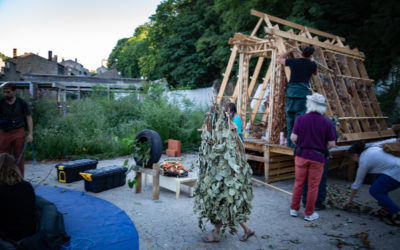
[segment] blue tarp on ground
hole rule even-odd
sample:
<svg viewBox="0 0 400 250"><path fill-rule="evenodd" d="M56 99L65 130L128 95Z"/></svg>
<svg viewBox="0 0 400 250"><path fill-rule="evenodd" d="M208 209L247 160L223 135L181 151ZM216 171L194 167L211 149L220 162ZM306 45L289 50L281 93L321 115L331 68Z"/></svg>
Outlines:
<svg viewBox="0 0 400 250"><path fill-rule="evenodd" d="M66 231L71 238L71 245L67 242L64 249L81 249L85 246L90 247L87 249L105 249L110 250L139 249L139 239L137 231L133 223L124 211L111 203L83 192L79 192L63 188L44 186L38 186L36 189L36 194L54 203L60 212L64 214L64 219Z"/></svg>

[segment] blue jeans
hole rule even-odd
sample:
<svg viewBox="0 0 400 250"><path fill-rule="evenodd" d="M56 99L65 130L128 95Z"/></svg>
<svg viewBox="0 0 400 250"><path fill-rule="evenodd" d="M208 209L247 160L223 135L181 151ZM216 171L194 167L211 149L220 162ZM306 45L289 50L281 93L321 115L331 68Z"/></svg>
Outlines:
<svg viewBox="0 0 400 250"><path fill-rule="evenodd" d="M379 206L386 208L392 215L397 213L400 212L400 210L399 206L395 203L393 201L388 195L388 193L396 189L400 188L400 182L399 182L392 178L384 174L381 175L381 176L377 178L373 184L371 186L369 190L370 194L378 201Z"/></svg>
<svg viewBox="0 0 400 250"><path fill-rule="evenodd" d="M319 205L320 205L325 201L326 197L326 185L328 173L329 164L329 160L328 159L324 166L324 170L321 179L318 189L318 194L316 202L317 207ZM307 179L305 185L303 189L302 203L305 204L306 204L307 191L307 185L308 187Z"/></svg>

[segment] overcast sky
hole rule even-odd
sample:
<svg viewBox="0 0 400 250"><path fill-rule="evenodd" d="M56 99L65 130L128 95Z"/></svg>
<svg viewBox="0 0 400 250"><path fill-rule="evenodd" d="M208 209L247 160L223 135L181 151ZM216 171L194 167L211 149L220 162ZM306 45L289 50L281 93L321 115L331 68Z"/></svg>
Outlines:
<svg viewBox="0 0 400 250"><path fill-rule="evenodd" d="M149 17L154 14L157 6L162 0L0 0L0 52L11 57L13 53L13 48L17 48L19 55L28 52L37 53L41 56L47 58L49 49L53 51L53 55L57 55L59 62L62 57L73 60L77 58L80 63L90 70L95 69L101 66L101 60L107 58L119 39L132 36L136 27L147 22Z"/></svg>

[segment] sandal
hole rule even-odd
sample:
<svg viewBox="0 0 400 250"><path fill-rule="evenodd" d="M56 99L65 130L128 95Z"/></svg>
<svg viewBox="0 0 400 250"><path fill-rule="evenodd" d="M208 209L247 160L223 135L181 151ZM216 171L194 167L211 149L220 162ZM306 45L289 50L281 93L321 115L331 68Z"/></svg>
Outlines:
<svg viewBox="0 0 400 250"><path fill-rule="evenodd" d="M371 212L369 215L382 219L388 217L390 217L391 216L389 212L386 208L382 207L379 210Z"/></svg>
<svg viewBox="0 0 400 250"><path fill-rule="evenodd" d="M240 239L240 241L244 242L248 240L248 238L249 238L255 234L255 231L253 231L249 229L249 230L244 233L244 234Z"/></svg>
<svg viewBox="0 0 400 250"><path fill-rule="evenodd" d="M396 214L396 215L389 217L387 217L383 219L386 224L393 226L400 226L400 214Z"/></svg>
<svg viewBox="0 0 400 250"><path fill-rule="evenodd" d="M212 230L211 233L212 234L205 236L204 235L200 238L202 238L203 242L208 243L216 243L220 241L219 235L214 233Z"/></svg>

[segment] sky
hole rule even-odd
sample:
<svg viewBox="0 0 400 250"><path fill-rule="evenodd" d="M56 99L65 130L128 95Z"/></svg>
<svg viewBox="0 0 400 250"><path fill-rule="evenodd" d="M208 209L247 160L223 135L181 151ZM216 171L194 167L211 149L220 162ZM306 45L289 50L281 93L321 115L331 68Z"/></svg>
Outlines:
<svg viewBox="0 0 400 250"><path fill-rule="evenodd" d="M101 66L102 59L107 59L119 39L132 36L136 27L148 21L150 16L154 14L157 6L162 0L0 0L0 52L12 58L13 48L17 48L17 55L31 52L47 58L49 49L59 60L64 59L78 60L87 69L94 70Z"/></svg>

